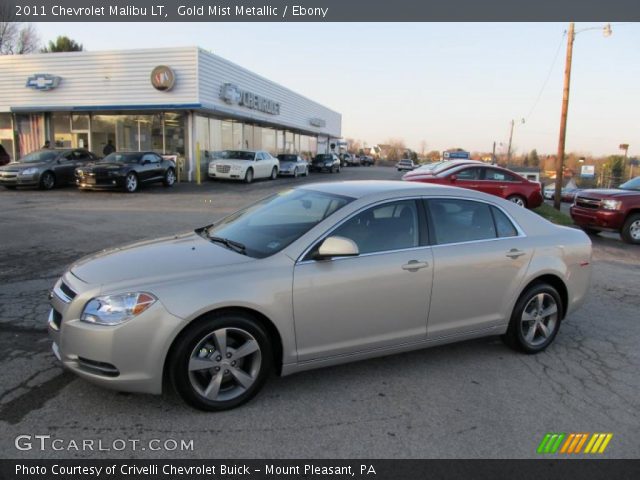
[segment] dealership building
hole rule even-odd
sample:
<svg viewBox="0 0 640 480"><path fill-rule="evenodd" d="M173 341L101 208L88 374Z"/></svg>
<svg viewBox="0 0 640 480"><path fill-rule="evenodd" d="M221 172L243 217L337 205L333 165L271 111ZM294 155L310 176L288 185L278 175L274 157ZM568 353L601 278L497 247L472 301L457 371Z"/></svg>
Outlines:
<svg viewBox="0 0 640 480"><path fill-rule="evenodd" d="M228 149L259 149L277 153L299 153L306 157L328 151L341 133L341 114L218 56L196 47L116 51L55 53L1 56L0 64L0 141L13 160L41 147L49 139L52 147L69 148L84 147L101 156L109 142L119 151L151 150L164 154L177 156L183 181L197 178L198 162L202 173L213 151Z"/></svg>

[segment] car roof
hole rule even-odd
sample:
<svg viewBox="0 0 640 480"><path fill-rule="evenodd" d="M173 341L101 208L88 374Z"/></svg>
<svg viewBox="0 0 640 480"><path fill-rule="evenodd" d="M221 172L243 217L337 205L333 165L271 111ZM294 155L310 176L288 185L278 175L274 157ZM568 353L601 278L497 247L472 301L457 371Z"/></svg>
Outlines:
<svg viewBox="0 0 640 480"><path fill-rule="evenodd" d="M418 194L422 194L427 195L435 192L444 193L445 190L451 190L451 187L434 184L424 184L413 182L408 182L388 180L355 180L353 181L325 182L319 183L307 184L297 188L304 189L308 189L330 194L345 196L355 198L361 198L383 193L391 194L395 193L402 194L413 191Z"/></svg>

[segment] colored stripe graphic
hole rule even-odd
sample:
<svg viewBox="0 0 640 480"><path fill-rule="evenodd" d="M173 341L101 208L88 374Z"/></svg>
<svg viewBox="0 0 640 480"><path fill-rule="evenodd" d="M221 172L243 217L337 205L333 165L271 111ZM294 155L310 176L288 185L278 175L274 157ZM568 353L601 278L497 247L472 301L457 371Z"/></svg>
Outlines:
<svg viewBox="0 0 640 480"><path fill-rule="evenodd" d="M589 454L602 454L606 449L613 436L613 433L567 433L569 434L549 432L544 436L537 449L537 454L553 454L557 453L566 454L578 454L582 453Z"/></svg>

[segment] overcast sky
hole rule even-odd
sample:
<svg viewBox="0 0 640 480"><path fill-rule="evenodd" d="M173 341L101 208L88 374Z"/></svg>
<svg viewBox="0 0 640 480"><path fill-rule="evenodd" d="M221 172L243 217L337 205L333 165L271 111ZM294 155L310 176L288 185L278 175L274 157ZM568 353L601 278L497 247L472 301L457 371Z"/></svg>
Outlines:
<svg viewBox="0 0 640 480"><path fill-rule="evenodd" d="M428 23L406 24L365 23L166 23L41 23L36 25L43 42L64 34L83 44L86 50L98 50L195 45L211 51L342 113L344 136L358 138L371 145L399 137L418 152L424 139L429 150L459 147L471 150L490 151L493 141L504 144L497 151L506 150L511 119L517 119L513 142L518 153L536 148L542 153L556 152L561 102L567 23ZM577 34L575 42L566 150L600 155L618 153L619 143L630 143L630 155L640 155L640 24L613 24L613 36L605 39L598 29ZM577 30L605 25L606 21L598 24L577 24Z"/></svg>

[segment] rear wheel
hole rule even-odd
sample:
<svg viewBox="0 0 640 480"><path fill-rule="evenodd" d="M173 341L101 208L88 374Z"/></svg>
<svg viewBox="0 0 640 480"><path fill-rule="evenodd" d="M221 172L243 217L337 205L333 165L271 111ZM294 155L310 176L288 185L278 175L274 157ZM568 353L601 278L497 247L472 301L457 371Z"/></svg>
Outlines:
<svg viewBox="0 0 640 480"><path fill-rule="evenodd" d="M253 170L250 168L246 171L244 181L248 184L252 183L254 177Z"/></svg>
<svg viewBox="0 0 640 480"><path fill-rule="evenodd" d="M51 190L55 185L55 177L53 173L48 171L46 171L40 176L39 187L40 189L45 190Z"/></svg>
<svg viewBox="0 0 640 480"><path fill-rule="evenodd" d="M176 180L176 177L175 172L173 168L169 168L166 172L163 181L163 185L167 187L169 187L173 186Z"/></svg>
<svg viewBox="0 0 640 480"><path fill-rule="evenodd" d="M520 206L526 208L526 201L523 196L517 195L513 195L509 197L508 196L507 200Z"/></svg>
<svg viewBox="0 0 640 480"><path fill-rule="evenodd" d="M540 352L546 349L553 341L558 332L563 314L563 306L558 292L551 285L544 283L537 283L528 288L520 297L515 305L507 332L503 337L506 344L515 349L531 354Z"/></svg>
<svg viewBox="0 0 640 480"><path fill-rule="evenodd" d="M636 244L640 244L640 214L635 213L629 216L625 222L622 229L621 234L622 239L627 243Z"/></svg>
<svg viewBox="0 0 640 480"><path fill-rule="evenodd" d="M125 180L125 185L124 185L126 193L133 193L137 191L138 187L138 179L137 175L133 172L130 172L126 175Z"/></svg>
<svg viewBox="0 0 640 480"><path fill-rule="evenodd" d="M264 383L272 368L272 351L268 335L264 329L249 316L241 313L211 315L186 330L177 340L168 366L169 374L175 389L186 402L195 407L202 410L216 411L234 408L246 402L256 395Z"/></svg>

